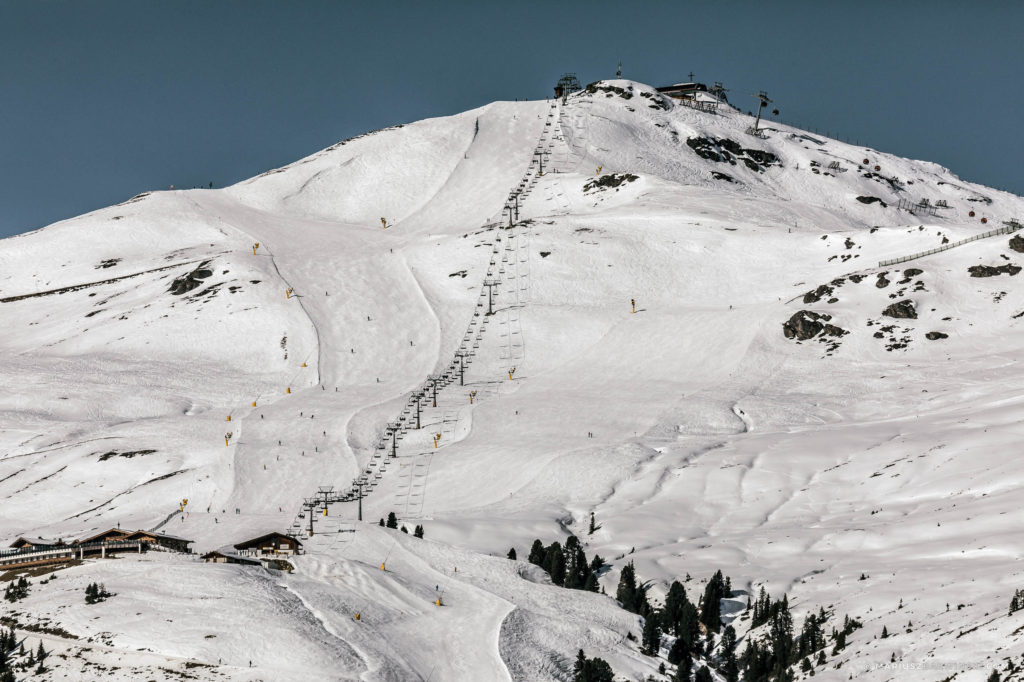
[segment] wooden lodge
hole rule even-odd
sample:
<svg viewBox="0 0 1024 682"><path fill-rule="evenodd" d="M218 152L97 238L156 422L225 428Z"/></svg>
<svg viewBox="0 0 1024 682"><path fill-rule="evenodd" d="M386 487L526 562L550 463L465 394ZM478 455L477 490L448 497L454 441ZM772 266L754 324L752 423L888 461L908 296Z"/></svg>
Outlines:
<svg viewBox="0 0 1024 682"><path fill-rule="evenodd" d="M134 531L118 528L112 528L107 530L76 541L75 545L102 542L129 541L139 541L151 547L161 547L168 550L186 553L192 553L189 547L194 541L161 533L139 530Z"/></svg>
<svg viewBox="0 0 1024 682"><path fill-rule="evenodd" d="M296 555L301 553L302 543L297 539L289 535L278 532L273 532L233 545L240 555L247 556L284 555Z"/></svg>

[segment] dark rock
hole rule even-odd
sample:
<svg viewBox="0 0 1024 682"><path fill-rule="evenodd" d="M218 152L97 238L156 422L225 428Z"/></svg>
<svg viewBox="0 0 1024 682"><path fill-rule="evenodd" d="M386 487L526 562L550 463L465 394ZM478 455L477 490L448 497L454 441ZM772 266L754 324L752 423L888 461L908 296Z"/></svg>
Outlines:
<svg viewBox="0 0 1024 682"><path fill-rule="evenodd" d="M855 244L852 239L848 238L846 238L844 244L845 248L848 249L852 249Z"/></svg>
<svg viewBox="0 0 1024 682"><path fill-rule="evenodd" d="M884 209L888 205L878 197L870 196L859 196L855 198L861 203L869 205L875 203L879 203Z"/></svg>
<svg viewBox="0 0 1024 682"><path fill-rule="evenodd" d="M819 314L811 311L803 310L794 314L787 322L783 323L783 331L786 338L801 340L809 340L829 328L826 333L832 336L841 336L847 332L835 326L824 324L821 320L828 322L833 318L827 314Z"/></svg>
<svg viewBox="0 0 1024 682"><path fill-rule="evenodd" d="M616 174L603 175L586 183L582 190L585 192L595 189L615 188L625 183L637 180L638 176L628 173Z"/></svg>
<svg viewBox="0 0 1024 682"><path fill-rule="evenodd" d="M884 275L888 273L880 273L879 272L875 287L880 288L885 288L890 284L890 280L886 279Z"/></svg>
<svg viewBox="0 0 1024 682"><path fill-rule="evenodd" d="M948 338L948 334L946 334L941 332L934 331L926 333L926 338L930 340L936 340Z"/></svg>
<svg viewBox="0 0 1024 682"><path fill-rule="evenodd" d="M878 339L884 338L884 334L880 331L877 331L873 334L874 338L880 338Z"/></svg>
<svg viewBox="0 0 1024 682"><path fill-rule="evenodd" d="M829 295L833 293L833 289L827 285L821 285L814 290L804 294L803 301L806 304L814 303L820 301L825 295Z"/></svg>
<svg viewBox="0 0 1024 682"><path fill-rule="evenodd" d="M715 179L724 180L731 183L735 183L736 182L733 177L727 174L716 171L712 171L712 177Z"/></svg>
<svg viewBox="0 0 1024 682"><path fill-rule="evenodd" d="M917 319L917 313L913 304L908 298L888 306L881 314L890 317L902 319Z"/></svg>
<svg viewBox="0 0 1024 682"><path fill-rule="evenodd" d="M180 295L186 293L195 289L201 285L201 280L208 278L212 276L213 272L205 267L209 265L208 261L201 264L194 270L173 280L168 291L173 295Z"/></svg>
<svg viewBox="0 0 1024 682"><path fill-rule="evenodd" d="M627 90L617 86L604 85L599 82L588 84L585 89L588 93L595 94L600 91L607 93L607 96L617 95L627 100L632 98L633 94L630 90Z"/></svg>
<svg viewBox="0 0 1024 682"><path fill-rule="evenodd" d="M909 268L903 271L904 277L909 279L910 278L918 275L923 274L923 270L915 268Z"/></svg>
<svg viewBox="0 0 1024 682"><path fill-rule="evenodd" d="M865 277L864 275L856 274L851 274L850 276L849 274L849 279L855 283L860 283Z"/></svg>
<svg viewBox="0 0 1024 682"><path fill-rule="evenodd" d="M1001 266L990 266L982 265L972 266L967 269L972 277L988 277L997 276L1004 273L1014 276L1021 271L1021 267L1013 264L1006 264Z"/></svg>
<svg viewBox="0 0 1024 682"><path fill-rule="evenodd" d="M741 161L750 169L756 172L761 172L772 165L781 165L779 158L773 153L761 150L743 148L739 143L727 138L714 138L696 137L687 139L686 144L697 154L702 158L716 162L726 162L736 166L737 160Z"/></svg>
<svg viewBox="0 0 1024 682"><path fill-rule="evenodd" d="M1009 248L1015 251L1019 252L1024 253L1024 238L1019 234L1010 239L1009 244Z"/></svg>

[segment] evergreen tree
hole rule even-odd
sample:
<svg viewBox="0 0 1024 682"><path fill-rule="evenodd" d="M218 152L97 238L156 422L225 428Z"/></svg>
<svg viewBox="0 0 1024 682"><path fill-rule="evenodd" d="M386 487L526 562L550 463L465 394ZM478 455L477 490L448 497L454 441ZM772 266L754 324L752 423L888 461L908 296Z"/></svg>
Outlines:
<svg viewBox="0 0 1024 682"><path fill-rule="evenodd" d="M713 682L712 676L707 666L702 666L697 672L694 678L694 682Z"/></svg>
<svg viewBox="0 0 1024 682"><path fill-rule="evenodd" d="M817 661L817 665L824 665L827 663L826 659L826 655L824 649L819 652Z"/></svg>
<svg viewBox="0 0 1024 682"><path fill-rule="evenodd" d="M642 653L649 656L656 656L660 649L661 634L657 616L656 614L651 614L645 621L642 636Z"/></svg>
<svg viewBox="0 0 1024 682"><path fill-rule="evenodd" d="M584 582L583 590L593 592L599 592L599 584L597 578L595 574L591 572L588 575L585 584Z"/></svg>
<svg viewBox="0 0 1024 682"><path fill-rule="evenodd" d="M424 530L423 526L419 524L415 526L414 533L414 537L422 539L424 536Z"/></svg>
<svg viewBox="0 0 1024 682"><path fill-rule="evenodd" d="M725 595L725 582L720 569L713 576L706 586L702 602L703 607L700 616L700 620L710 632L718 632L721 625L721 600Z"/></svg>
<svg viewBox="0 0 1024 682"><path fill-rule="evenodd" d="M400 529L402 533L408 534L408 530L407 529L403 524Z"/></svg>
<svg viewBox="0 0 1024 682"><path fill-rule="evenodd" d="M727 682L738 682L739 678L739 666L735 652L735 648L737 643L737 637L734 629L731 625L727 625L723 630L721 642L722 656L722 661L720 671Z"/></svg>
<svg viewBox="0 0 1024 682"><path fill-rule="evenodd" d="M564 585L566 576L566 564L565 557L559 544L555 541L552 545L546 558L546 563L549 567L549 573L554 584L559 585Z"/></svg>
<svg viewBox="0 0 1024 682"><path fill-rule="evenodd" d="M381 527L385 527L385 522L383 518L382 517L379 521L379 526Z"/></svg>
<svg viewBox="0 0 1024 682"><path fill-rule="evenodd" d="M528 557L528 561L533 564L540 566L543 564L545 556L545 549L539 539L536 539L532 545L530 553Z"/></svg>
<svg viewBox="0 0 1024 682"><path fill-rule="evenodd" d="M679 582L674 580L671 584L667 594L662 612L662 619L665 630L671 632L678 637L680 632L680 624L684 605L688 603L685 587Z"/></svg>
<svg viewBox="0 0 1024 682"><path fill-rule="evenodd" d="M398 526L396 514L393 511L388 514L386 525L387 528L393 529L397 529Z"/></svg>
<svg viewBox="0 0 1024 682"><path fill-rule="evenodd" d="M782 605L773 616L770 625L770 632L769 636L773 655L775 661L774 670L775 675L780 679L785 673L787 668L793 661L793 629L792 618L788 606L788 597L783 596Z"/></svg>
<svg viewBox="0 0 1024 682"><path fill-rule="evenodd" d="M673 678L673 682L690 682L693 664L693 660L688 650L678 659L676 672ZM675 649L675 643L672 648ZM670 662L672 662L670 657Z"/></svg>
<svg viewBox="0 0 1024 682"><path fill-rule="evenodd" d="M1001 682L1001 677L997 670L993 670L989 677L987 678L987 682Z"/></svg>
<svg viewBox="0 0 1024 682"><path fill-rule="evenodd" d="M569 535L566 540L564 552L565 566L565 572L564 587L571 589L583 589L589 569L585 555L576 536Z"/></svg>
<svg viewBox="0 0 1024 682"><path fill-rule="evenodd" d="M883 630L881 634L881 638L883 639L888 638L889 634L887 630L887 627L883 625Z"/></svg>
<svg viewBox="0 0 1024 682"><path fill-rule="evenodd" d="M698 611L692 603L688 602L683 605L677 635L686 640L692 647L699 641L700 633Z"/></svg>
<svg viewBox="0 0 1024 682"><path fill-rule="evenodd" d="M667 657L668 662L674 665L679 665L685 659L690 659L692 655L688 643L682 638L677 638L673 643L669 650Z"/></svg>
<svg viewBox="0 0 1024 682"><path fill-rule="evenodd" d="M595 516L594 512L591 512L590 517L590 522L588 532L589 535L592 535L596 530Z"/></svg>
<svg viewBox="0 0 1024 682"><path fill-rule="evenodd" d="M596 554L590 563L590 572L596 573L600 571L606 564L605 560Z"/></svg>
<svg viewBox="0 0 1024 682"><path fill-rule="evenodd" d="M632 560L622 568L616 594L616 598L620 603L624 609L633 612L637 612L637 595L638 589L634 565Z"/></svg>
<svg viewBox="0 0 1024 682"><path fill-rule="evenodd" d="M41 663L48 655L44 648L42 640L40 642L36 656Z"/></svg>
<svg viewBox="0 0 1024 682"><path fill-rule="evenodd" d="M757 598L752 607L752 623L751 627L757 627L767 622L770 617L771 607L771 602L770 597L762 584Z"/></svg>
<svg viewBox="0 0 1024 682"><path fill-rule="evenodd" d="M1019 610L1024 609L1024 590L1019 589L1015 591L1010 603L1009 612L1011 614Z"/></svg>
<svg viewBox="0 0 1024 682"><path fill-rule="evenodd" d="M517 558L516 552L514 547L509 549L509 551L507 555L507 558L514 561L518 559Z"/></svg>
<svg viewBox="0 0 1024 682"><path fill-rule="evenodd" d="M573 670L574 675L573 682L613 682L614 673L608 663L599 658L587 659L582 650L579 651Z"/></svg>

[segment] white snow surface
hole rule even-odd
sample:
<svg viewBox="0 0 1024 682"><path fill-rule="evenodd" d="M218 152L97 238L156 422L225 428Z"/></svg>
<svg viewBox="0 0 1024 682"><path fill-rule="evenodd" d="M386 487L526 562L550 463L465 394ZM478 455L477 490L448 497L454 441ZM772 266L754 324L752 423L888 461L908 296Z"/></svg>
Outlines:
<svg viewBox="0 0 1024 682"><path fill-rule="evenodd" d="M569 680L577 649L607 659L622 680L667 679L626 635L639 636L642 623L608 596L561 589L524 560L535 537L547 544L572 533L612 564L600 583L611 594L628 559L659 600L673 579L683 579L693 601L718 568L742 591L787 594L798 620L820 608L864 622L816 679L984 680L1006 658L1024 655L1024 613L1006 615L1013 590L1024 587L1019 520L1024 293L1017 275L971 278L967 267L1021 263L1004 234L893 267L877 261L923 251L1024 219L1024 199L960 180L945 168L831 140L765 119L765 139L745 133L754 119L729 107L700 113L631 81L607 81L564 102L497 102L467 113L376 131L223 190L161 191L0 242L0 536L81 537L119 524L187 537L199 554L297 523L301 503L324 485L344 490L364 470L373 482L358 523L355 503L332 504L290 574L160 552L84 561L3 611L63 629L79 639L19 631L67 656L39 679L174 679L289 680ZM375 442L428 375L449 367L468 330L482 330L466 375L425 403L422 428L399 442L396 459L374 459ZM716 161L698 156L687 139L723 138L778 157L775 164ZM802 309L825 314L848 335L797 341L783 337L782 323ZM210 273L190 292L171 294L171 282L202 265ZM422 523L425 540L376 526L392 510L409 530ZM512 228L502 207L517 187L529 187ZM96 580L117 596L87 607L82 590ZM883 308L912 300L917 319L885 318ZM924 198L950 207L911 214L896 205ZM600 176L629 173L619 187L585 187ZM495 315L486 316L485 276L496 281ZM803 294L830 283L833 290L805 304ZM601 528L587 535L591 512Z"/></svg>

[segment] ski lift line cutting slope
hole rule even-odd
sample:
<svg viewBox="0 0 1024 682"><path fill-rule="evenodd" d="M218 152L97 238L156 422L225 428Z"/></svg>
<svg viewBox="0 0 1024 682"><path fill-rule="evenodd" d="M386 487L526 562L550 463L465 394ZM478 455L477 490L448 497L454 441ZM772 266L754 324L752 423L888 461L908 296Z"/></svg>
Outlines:
<svg viewBox="0 0 1024 682"><path fill-rule="evenodd" d="M503 264L498 267L496 286L480 287L478 309L471 318L458 351L461 356L461 364L457 355L431 386L432 396L443 396L446 388L454 383L457 371L465 371L471 364L476 354L468 347L472 338L472 349L477 349L490 320L479 312L485 295L491 301L496 287L501 291L501 284L514 284L506 287L514 296L516 304L520 305L523 299L522 286L514 283L523 277L519 267L523 261L518 255L523 249L519 241L522 231L513 221L514 204L500 210L494 219L486 221L483 230L500 229L502 216L508 214L511 230L504 248L506 254L513 253L512 258L505 257ZM404 435L409 428L407 423L418 400L425 400L427 385L421 392L410 397L397 420L394 434L382 433L376 440L375 452L347 492L336 495L335 500L353 500L357 495L358 483L362 483L363 497L374 488L387 466L387 457L377 465L374 473L375 462L388 447L388 440L393 437L392 446L396 451L400 433ZM540 176L545 150L551 146L547 138L549 126L545 126L536 146L537 156L532 157L524 176L509 194L509 198L516 203L533 187ZM458 423L459 411L443 413L441 436L446 445L453 441ZM499 244L501 237L500 231L496 236L487 273L487 280L494 278L495 258L503 249ZM415 474L409 473L409 486L406 490L406 506L413 495ZM521 342L514 342L511 347L514 353L525 347ZM522 337L521 327L517 327L515 334ZM422 493L420 493L420 512L422 512ZM429 471L429 458L424 471ZM497 394L496 389L485 393ZM549 119L556 108L553 106ZM504 262L510 266L507 271ZM298 379L298 372L292 380ZM425 488L425 479L421 487Z"/></svg>

